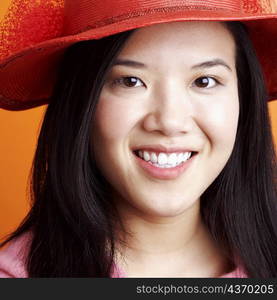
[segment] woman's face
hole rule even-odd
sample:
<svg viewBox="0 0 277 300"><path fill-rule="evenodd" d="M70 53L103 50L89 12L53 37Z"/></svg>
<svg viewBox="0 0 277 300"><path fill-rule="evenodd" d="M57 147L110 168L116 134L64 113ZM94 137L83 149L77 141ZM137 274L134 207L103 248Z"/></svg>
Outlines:
<svg viewBox="0 0 277 300"><path fill-rule="evenodd" d="M237 78L235 66L235 45L232 35L220 22L175 22L142 28L135 31L123 48L109 72L98 103L92 135L92 142L97 163L105 178L109 181L117 201L138 213L161 217L181 215L186 209L199 203L200 196L216 178L224 167L231 154L235 140L239 113Z"/></svg>

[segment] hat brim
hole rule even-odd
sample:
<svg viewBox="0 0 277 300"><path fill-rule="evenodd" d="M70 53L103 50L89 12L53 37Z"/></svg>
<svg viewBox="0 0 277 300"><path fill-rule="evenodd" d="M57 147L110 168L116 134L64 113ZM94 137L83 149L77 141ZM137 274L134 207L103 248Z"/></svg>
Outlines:
<svg viewBox="0 0 277 300"><path fill-rule="evenodd" d="M150 15L140 15L120 20L116 20L104 26L99 25L93 28L87 28L76 34L58 37L30 46L0 61L0 107L9 110L22 110L27 109L48 103L53 90L54 85L57 79L57 69L65 50L71 45L77 42L98 39L125 31L161 23L181 21L240 21L246 24L249 29L250 35L263 68L270 100L277 99L277 35L277 14L252 15L242 14L228 12L224 13L221 11L198 11L186 11L185 15L176 11L168 13L160 12Z"/></svg>

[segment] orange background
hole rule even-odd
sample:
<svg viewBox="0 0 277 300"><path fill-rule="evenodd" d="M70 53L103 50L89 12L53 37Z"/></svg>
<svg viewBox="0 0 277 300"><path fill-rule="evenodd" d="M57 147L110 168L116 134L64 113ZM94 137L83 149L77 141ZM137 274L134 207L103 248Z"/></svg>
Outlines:
<svg viewBox="0 0 277 300"><path fill-rule="evenodd" d="M16 228L28 211L29 207L29 200L27 186L28 177L36 145L36 140L39 132L39 128L46 106L20 112L11 112L0 109L0 164L1 168L0 177L0 238L12 230ZM269 103L269 106L275 143L277 145L277 101ZM0 0L0 21L9 4L10 0Z"/></svg>

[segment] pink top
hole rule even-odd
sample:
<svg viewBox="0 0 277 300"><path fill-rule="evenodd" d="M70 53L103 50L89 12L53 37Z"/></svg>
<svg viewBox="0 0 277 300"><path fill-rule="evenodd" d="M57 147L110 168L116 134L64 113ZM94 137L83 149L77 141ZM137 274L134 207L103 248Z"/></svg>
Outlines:
<svg viewBox="0 0 277 300"><path fill-rule="evenodd" d="M9 243L10 244L0 251L0 278L28 278L27 271L24 263L27 256L28 251L29 247L29 243L31 240L31 233L26 233ZM247 278L247 276L241 267L237 267L236 269L229 273L224 274L219 278ZM115 265L112 277L115 278L121 278L126 277L122 271Z"/></svg>

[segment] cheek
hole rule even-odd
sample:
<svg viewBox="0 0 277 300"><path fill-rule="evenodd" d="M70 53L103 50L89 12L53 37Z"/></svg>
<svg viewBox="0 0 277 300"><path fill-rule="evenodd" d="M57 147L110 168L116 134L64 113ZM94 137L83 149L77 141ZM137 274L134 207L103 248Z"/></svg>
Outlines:
<svg viewBox="0 0 277 300"><path fill-rule="evenodd" d="M227 107L229 106L222 106L212 111L210 115L210 119L211 129L210 129L214 136L218 136L219 138L226 139L233 139L236 133L238 118L238 111L235 106Z"/></svg>
<svg viewBox="0 0 277 300"><path fill-rule="evenodd" d="M139 117L138 112L133 109L132 106L125 101L115 101L115 99L104 98L100 98L96 111L95 118L94 128L99 140L104 140L109 143L120 142L127 137L129 133L138 121Z"/></svg>
<svg viewBox="0 0 277 300"><path fill-rule="evenodd" d="M238 96L234 95L233 97L222 97L215 101L213 101L208 105L201 111L201 116L199 116L199 120L201 120L201 126L206 135L209 139L212 146L219 146L223 149L230 150L233 146L235 140L237 129L238 120L239 114L239 103Z"/></svg>
<svg viewBox="0 0 277 300"><path fill-rule="evenodd" d="M219 174L225 166L233 150L236 137L237 128L239 113L239 102L237 97L230 99L219 99L224 101L214 101L204 109L202 105L202 112L198 116L198 124L204 134L207 141L205 149L203 153L204 168L203 172L198 173L199 182L203 182L203 191L210 185Z"/></svg>
<svg viewBox="0 0 277 300"><path fill-rule="evenodd" d="M142 117L143 112L142 109L134 108L131 102L123 101L121 99L109 97L100 97L96 110L94 121L92 125L91 139L93 155L101 172L107 180L117 190L124 190L124 182L127 182L126 177L128 177L128 164L123 163L128 154L130 137L139 122Z"/></svg>
<svg viewBox="0 0 277 300"><path fill-rule="evenodd" d="M104 99L100 99L98 106L96 110L94 128L96 134L99 141L104 140L110 141L119 139L124 133L126 126L126 120L120 117L124 113L122 108L116 107Z"/></svg>

